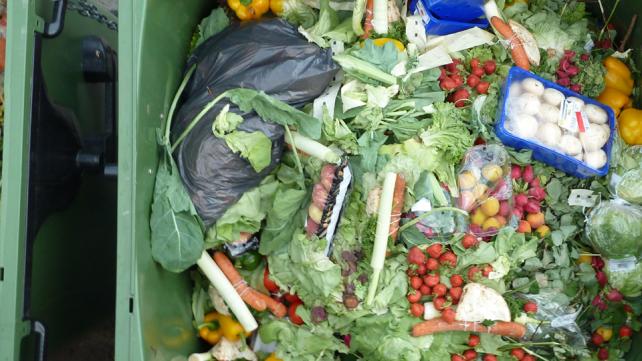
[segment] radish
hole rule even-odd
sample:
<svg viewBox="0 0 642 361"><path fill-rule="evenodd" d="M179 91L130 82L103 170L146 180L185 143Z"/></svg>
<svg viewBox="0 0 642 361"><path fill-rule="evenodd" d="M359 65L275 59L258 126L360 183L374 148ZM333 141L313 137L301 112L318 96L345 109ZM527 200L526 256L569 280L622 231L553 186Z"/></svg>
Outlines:
<svg viewBox="0 0 642 361"><path fill-rule="evenodd" d="M479 67L471 70L471 73L479 77L482 77L485 73L484 69L480 67Z"/></svg>
<svg viewBox="0 0 642 361"><path fill-rule="evenodd" d="M623 296L618 290L614 289L612 289L606 296L609 301L614 302L619 302L623 300Z"/></svg>
<svg viewBox="0 0 642 361"><path fill-rule="evenodd" d="M480 83L481 79L477 76L473 74L472 74L468 76L467 81L467 85L472 88L474 88Z"/></svg>
<svg viewBox="0 0 642 361"><path fill-rule="evenodd" d="M525 166L523 171L522 176L523 180L529 183L535 178L534 176L534 172L532 167L530 164Z"/></svg>
<svg viewBox="0 0 642 361"><path fill-rule="evenodd" d="M454 80L450 77L446 76L445 78L441 80L440 85L441 89L444 90L451 90L456 88L457 86Z"/></svg>
<svg viewBox="0 0 642 361"><path fill-rule="evenodd" d="M479 68L480 64L480 63L479 59L475 58L473 58L472 60L471 58L470 65L471 69Z"/></svg>
<svg viewBox="0 0 642 361"><path fill-rule="evenodd" d="M515 199L515 204L522 207L526 205L528 202L528 197L525 195L527 194L519 193L521 194L516 195L514 199Z"/></svg>
<svg viewBox="0 0 642 361"><path fill-rule="evenodd" d="M566 70L567 74L571 77L573 77L579 74L579 69L578 67L574 65L570 65Z"/></svg>
<svg viewBox="0 0 642 361"><path fill-rule="evenodd" d="M470 99L470 94L468 90L464 88L461 88L451 95L451 100L457 108L458 107L462 107L466 105L466 101Z"/></svg>
<svg viewBox="0 0 642 361"><path fill-rule="evenodd" d="M454 62L453 63L447 64L445 66L446 70L451 73L457 73L459 72L457 68L457 64Z"/></svg>
<svg viewBox="0 0 642 361"><path fill-rule="evenodd" d="M451 78L455 83L457 88L458 87L463 85L463 79L461 75L457 74L453 74L452 76L451 74Z"/></svg>
<svg viewBox="0 0 642 361"><path fill-rule="evenodd" d="M539 202L533 199L532 199L528 201L528 202L524 207L524 209L527 213L532 214L539 213L541 208Z"/></svg>
<svg viewBox="0 0 642 361"><path fill-rule="evenodd" d="M569 74L564 70L560 68L556 72L556 76L557 74L558 79L567 78L569 78Z"/></svg>
<svg viewBox="0 0 642 361"><path fill-rule="evenodd" d="M590 55L586 53L580 56L580 60L584 62L586 62L590 60Z"/></svg>
<svg viewBox="0 0 642 361"><path fill-rule="evenodd" d="M520 166L516 164L513 164L511 167L511 178L515 180L519 180L521 178L522 174L522 170Z"/></svg>
<svg viewBox="0 0 642 361"><path fill-rule="evenodd" d="M490 75L494 73L496 69L496 64L494 60L489 60L484 63L484 70L487 75Z"/></svg>
<svg viewBox="0 0 642 361"><path fill-rule="evenodd" d="M571 84L570 89L575 92L580 93L581 93L582 87L580 84Z"/></svg>
<svg viewBox="0 0 642 361"><path fill-rule="evenodd" d="M486 81L481 81L476 87L477 92L478 92L481 94L487 94L490 86L490 83Z"/></svg>

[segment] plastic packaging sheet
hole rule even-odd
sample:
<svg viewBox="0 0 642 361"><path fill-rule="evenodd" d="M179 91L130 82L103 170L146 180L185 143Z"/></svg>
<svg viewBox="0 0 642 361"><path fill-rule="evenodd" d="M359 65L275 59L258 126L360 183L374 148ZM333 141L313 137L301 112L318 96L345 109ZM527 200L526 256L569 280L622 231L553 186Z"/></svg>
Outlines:
<svg viewBox="0 0 642 361"><path fill-rule="evenodd" d="M331 51L307 42L294 27L279 18L239 25L235 24L207 40L197 48L187 61L186 70L196 63L196 69L185 90L173 125L172 134L175 139L181 133L210 100L227 90L237 88L250 88L262 91L293 106L301 106L314 100L324 91L339 69L332 59ZM224 140L213 136L211 129L213 120L227 102L222 101L210 110L208 114L194 128L180 145L175 154L182 179L199 214L206 226L213 224L232 205L238 201L244 192L258 185L279 163L284 143L284 129L280 125L264 122L255 114L241 114L245 120L236 129L247 132L262 131L272 142L271 164L259 173L255 172L249 162L228 148ZM239 114L239 109L232 106L230 110Z"/></svg>

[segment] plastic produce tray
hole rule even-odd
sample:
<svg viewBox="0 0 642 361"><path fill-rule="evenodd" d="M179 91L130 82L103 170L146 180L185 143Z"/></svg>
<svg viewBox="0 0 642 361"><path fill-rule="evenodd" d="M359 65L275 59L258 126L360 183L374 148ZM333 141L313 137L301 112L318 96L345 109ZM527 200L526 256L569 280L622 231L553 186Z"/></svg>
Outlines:
<svg viewBox="0 0 642 361"><path fill-rule="evenodd" d="M528 149L532 150L533 159L552 166L578 178L586 178L594 176L604 176L608 173L611 156L611 151L615 129L615 115L611 108L593 99L583 96L557 84L518 67L512 67L506 79L502 92L502 97L498 111L497 122L495 127L496 133L500 140L506 145L518 149ZM548 88L553 88L563 93L565 97L576 97L581 99L587 104L594 104L605 110L608 116L608 123L611 131L609 139L603 149L607 156L607 161L606 165L599 169L593 169L582 162L572 157L556 151L545 146L529 140L523 139L510 133L505 127L508 93L512 82L521 81L527 78L532 78L540 81Z"/></svg>

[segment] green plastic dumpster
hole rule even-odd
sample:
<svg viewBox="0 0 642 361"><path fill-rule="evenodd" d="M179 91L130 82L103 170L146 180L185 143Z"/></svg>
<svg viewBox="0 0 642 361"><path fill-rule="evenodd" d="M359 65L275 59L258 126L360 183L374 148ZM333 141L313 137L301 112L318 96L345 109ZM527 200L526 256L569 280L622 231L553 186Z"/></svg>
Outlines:
<svg viewBox="0 0 642 361"><path fill-rule="evenodd" d="M8 1L7 60L5 72L5 96L6 104L0 213L0 360L47 360L113 359L115 306L116 238L116 118L117 22L115 1L103 1L100 7L85 1ZM110 2L113 6L114 14L105 9Z"/></svg>
<svg viewBox="0 0 642 361"><path fill-rule="evenodd" d="M154 360L158 361L185 360L190 353L203 351L194 331L191 307L192 283L187 273L175 274L166 271L151 258L149 219L155 175L159 158L156 131L164 122L164 117L181 80L189 43L194 30L201 19L210 12L215 2L208 0L175 1L169 0L138 0L121 2L119 12L119 46L120 52L119 114L121 120L119 132L118 225L118 268L116 314L116 360ZM624 32L630 20L628 16L635 11L642 11L642 4L632 1L622 2L617 21L619 31ZM642 42L642 24L638 23L631 38L638 50ZM642 351L635 349L630 353L630 360L642 360ZM609 1L605 1L605 6L610 7Z"/></svg>

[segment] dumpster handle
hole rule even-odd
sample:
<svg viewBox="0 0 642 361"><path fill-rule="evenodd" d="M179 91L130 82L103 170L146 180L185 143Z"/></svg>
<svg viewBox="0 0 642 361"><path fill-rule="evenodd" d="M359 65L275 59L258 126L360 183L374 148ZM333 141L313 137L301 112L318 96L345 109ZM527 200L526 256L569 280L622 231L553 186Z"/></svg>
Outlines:
<svg viewBox="0 0 642 361"><path fill-rule="evenodd" d="M67 0L54 0L53 9L53 14L51 22L46 23L44 27L43 36L49 38L55 37L61 33L63 29L65 14L67 6Z"/></svg>
<svg viewBox="0 0 642 361"><path fill-rule="evenodd" d="M45 349L46 333L46 329L44 325L39 321L33 321L33 332L38 335L38 341L36 345L36 354L35 361L44 361Z"/></svg>

